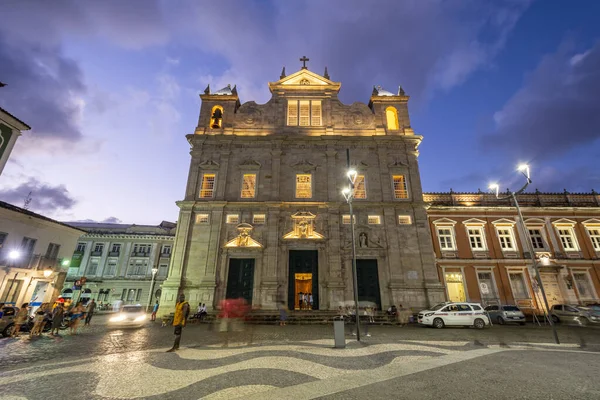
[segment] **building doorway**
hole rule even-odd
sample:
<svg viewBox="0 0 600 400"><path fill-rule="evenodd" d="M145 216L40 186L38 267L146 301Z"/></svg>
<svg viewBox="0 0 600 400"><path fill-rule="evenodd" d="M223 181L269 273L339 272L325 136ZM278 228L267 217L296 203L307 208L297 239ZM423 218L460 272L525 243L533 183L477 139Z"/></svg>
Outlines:
<svg viewBox="0 0 600 400"><path fill-rule="evenodd" d="M227 282L226 299L234 299L241 298L245 299L248 304L252 304L254 276L254 271L255 259L229 259L229 269Z"/></svg>
<svg viewBox="0 0 600 400"><path fill-rule="evenodd" d="M357 267L357 278L358 296L359 302L368 302L376 304L378 310L381 310L381 301L378 276L378 267L376 259L356 259Z"/></svg>
<svg viewBox="0 0 600 400"><path fill-rule="evenodd" d="M541 273L540 275L542 283L544 287L549 306L550 308L555 304L559 304L563 303L563 299L558 280L558 274L554 273Z"/></svg>
<svg viewBox="0 0 600 400"><path fill-rule="evenodd" d="M290 250L289 255L289 276L288 299L288 308L299 311L300 307L299 296L300 292L311 294L313 299L312 306L313 311L318 309L319 302L318 285L318 250Z"/></svg>
<svg viewBox="0 0 600 400"><path fill-rule="evenodd" d="M448 300L451 302L466 302L466 293L464 285L462 273L458 272L445 272L445 278L448 295Z"/></svg>
<svg viewBox="0 0 600 400"><path fill-rule="evenodd" d="M310 294L312 294L312 273L295 273L295 305L296 305L295 309L312 309L312 305L310 303ZM313 300L314 302L314 295Z"/></svg>

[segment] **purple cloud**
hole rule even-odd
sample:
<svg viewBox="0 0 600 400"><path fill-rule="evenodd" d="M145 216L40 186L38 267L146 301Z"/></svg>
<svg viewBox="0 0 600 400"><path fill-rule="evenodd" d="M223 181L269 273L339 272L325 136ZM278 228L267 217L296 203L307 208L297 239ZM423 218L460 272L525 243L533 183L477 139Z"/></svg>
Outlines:
<svg viewBox="0 0 600 400"><path fill-rule="evenodd" d="M45 213L53 213L57 211L68 210L73 208L77 202L71 195L64 185L51 186L50 184L41 182L35 178L31 178L26 182L14 188L0 191L0 199L16 206L22 207L31 192L31 201L29 205L29 210Z"/></svg>

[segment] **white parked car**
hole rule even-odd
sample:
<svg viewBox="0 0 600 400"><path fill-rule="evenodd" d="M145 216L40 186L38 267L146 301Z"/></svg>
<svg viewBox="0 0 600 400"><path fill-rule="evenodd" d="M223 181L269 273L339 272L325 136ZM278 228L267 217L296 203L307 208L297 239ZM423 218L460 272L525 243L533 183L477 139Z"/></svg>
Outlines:
<svg viewBox="0 0 600 400"><path fill-rule="evenodd" d="M109 320L109 326L116 327L140 327L144 325L147 318L146 313L141 305L125 305L121 311L113 315Z"/></svg>
<svg viewBox="0 0 600 400"><path fill-rule="evenodd" d="M450 326L472 326L478 329L482 329L487 325L491 325L488 316L481 305L477 303L462 303L449 302L438 304L427 310L420 311L418 314L418 323L423 325L432 326L436 328L442 328L447 325Z"/></svg>

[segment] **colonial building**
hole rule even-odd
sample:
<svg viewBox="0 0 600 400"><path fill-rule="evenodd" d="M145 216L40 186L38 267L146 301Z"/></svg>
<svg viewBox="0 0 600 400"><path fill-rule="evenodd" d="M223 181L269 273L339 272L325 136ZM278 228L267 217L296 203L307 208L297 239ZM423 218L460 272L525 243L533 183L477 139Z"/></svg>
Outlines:
<svg viewBox="0 0 600 400"><path fill-rule="evenodd" d="M71 260L67 278L62 293L63 298L71 298L94 299L98 302L111 303L120 300L127 304L138 304L147 305L160 297L160 286L168 274L168 268L174 241L175 224L164 221L157 226L144 225L74 222L68 223L86 232L79 239ZM81 283L81 277L85 277L85 283L80 287L76 285L77 280Z"/></svg>
<svg viewBox="0 0 600 400"><path fill-rule="evenodd" d="M395 94L375 86L368 102L345 105L337 98L341 84L330 79L326 69L322 76L303 68L288 77L283 70L279 80L268 84L272 97L266 104L260 105L252 101L241 104L236 87L228 86L218 91L204 90L196 132L186 136L191 148L191 160L185 197L177 203L180 211L169 275L163 286L162 313L172 312L178 292L183 292L192 303L202 302L213 308L223 298L242 297L254 306L274 310L278 301L284 301L291 309L298 308L299 292L312 294L315 309L336 309L341 301L352 300L351 235L349 209L341 193L348 184L346 150L350 152L351 166L358 171L354 204L358 263L359 299L372 301L385 308L392 304L401 304L418 309L445 299L444 288L439 281L419 176L418 147L422 139L411 127L407 105L409 98L400 87Z"/></svg>
<svg viewBox="0 0 600 400"><path fill-rule="evenodd" d="M66 274L63 264L67 264L79 237L84 232L80 230L27 210L0 201L0 302L8 304L15 304L19 306L23 303L31 303L34 307L44 302L53 301L60 293Z"/></svg>
<svg viewBox="0 0 600 400"><path fill-rule="evenodd" d="M485 305L496 304L516 304L527 312L543 310L543 302L532 264L527 240L531 241L540 270L541 279L550 305L563 303L574 304L585 304L599 302L600 281L600 196L594 192L586 194L571 194L566 192L559 194L531 193L517 195L528 232L523 233L516 210L509 200L497 200L494 195L481 193L429 193L424 195L424 200L431 205L428 211L440 280L445 284L448 301L479 301Z"/></svg>

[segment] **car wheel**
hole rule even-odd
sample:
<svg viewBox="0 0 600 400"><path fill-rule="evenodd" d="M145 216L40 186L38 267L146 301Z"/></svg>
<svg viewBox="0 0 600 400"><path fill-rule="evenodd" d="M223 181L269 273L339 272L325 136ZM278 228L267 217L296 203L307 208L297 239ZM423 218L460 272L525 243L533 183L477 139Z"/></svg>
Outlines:
<svg viewBox="0 0 600 400"><path fill-rule="evenodd" d="M505 320L500 316L497 317L497 322L499 325L503 325L505 324Z"/></svg>
<svg viewBox="0 0 600 400"><path fill-rule="evenodd" d="M440 329L444 327L445 326L444 321L440 318L435 318L433 322L433 327L436 328Z"/></svg>
<svg viewBox="0 0 600 400"><path fill-rule="evenodd" d="M582 326L586 326L588 325L590 321L585 317L581 317L580 319L579 317L579 322Z"/></svg>
<svg viewBox="0 0 600 400"><path fill-rule="evenodd" d="M552 322L555 323L555 324L560 322L560 319L555 315L551 315Z"/></svg>
<svg viewBox="0 0 600 400"><path fill-rule="evenodd" d="M2 331L2 335L3 337L7 337L11 336L13 328L14 325L12 324L10 325L9 325Z"/></svg>
<svg viewBox="0 0 600 400"><path fill-rule="evenodd" d="M474 320L473 326L477 329L483 329L485 327L485 323L483 319L479 318L478 318Z"/></svg>

